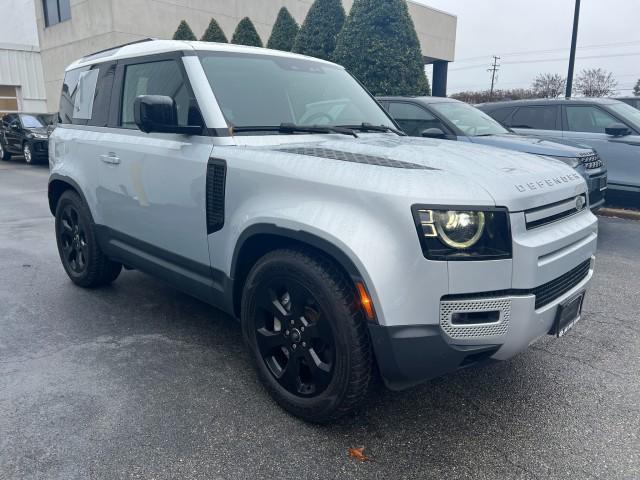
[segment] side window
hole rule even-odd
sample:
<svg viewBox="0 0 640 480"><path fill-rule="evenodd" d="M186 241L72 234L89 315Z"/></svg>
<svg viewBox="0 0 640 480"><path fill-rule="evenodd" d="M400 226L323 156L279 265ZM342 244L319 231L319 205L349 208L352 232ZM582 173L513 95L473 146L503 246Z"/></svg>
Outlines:
<svg viewBox="0 0 640 480"><path fill-rule="evenodd" d="M92 69L80 73L78 81L77 92L74 99L74 104L72 118L80 120L88 120L92 118L93 102L99 73L99 69Z"/></svg>
<svg viewBox="0 0 640 480"><path fill-rule="evenodd" d="M83 67L66 72L62 88L59 110L59 119L61 124L69 124L73 123L74 113L76 102L76 97L78 93L78 88L81 75L89 71L90 67Z"/></svg>
<svg viewBox="0 0 640 480"><path fill-rule="evenodd" d="M109 63L75 69L67 72L63 83L59 111L59 122L65 124L77 124L99 126L106 126L108 118L110 97L116 63Z"/></svg>
<svg viewBox="0 0 640 480"><path fill-rule="evenodd" d="M557 106L532 106L530 107L520 107L513 116L509 124L510 127L515 128L545 130L557 130Z"/></svg>
<svg viewBox="0 0 640 480"><path fill-rule="evenodd" d="M411 136L420 136L422 131L431 128L439 128L446 131L440 120L423 108L408 103L398 102L390 102L388 110L390 115L395 119L405 133Z"/></svg>
<svg viewBox="0 0 640 480"><path fill-rule="evenodd" d="M594 106L567 106L566 110L568 131L577 132L600 133L605 133L605 129L614 123L619 123L615 118L599 108Z"/></svg>
<svg viewBox="0 0 640 480"><path fill-rule="evenodd" d="M179 126L185 126L189 125L190 116L193 117L194 113L190 113L191 99L181 71L175 60L168 60L149 63L126 65L124 75L124 83L121 108L121 127L134 129L138 128L134 121L134 102L136 97L142 95L160 95L172 97L176 104Z"/></svg>
<svg viewBox="0 0 640 480"><path fill-rule="evenodd" d="M489 115L497 121L505 126L505 122L512 112L513 112L514 108L512 107L510 108L502 108L488 112Z"/></svg>

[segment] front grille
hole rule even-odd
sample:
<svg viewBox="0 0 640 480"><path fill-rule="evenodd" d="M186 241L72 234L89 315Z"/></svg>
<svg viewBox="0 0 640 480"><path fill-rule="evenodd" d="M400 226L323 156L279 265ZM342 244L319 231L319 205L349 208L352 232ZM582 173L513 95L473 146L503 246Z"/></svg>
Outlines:
<svg viewBox="0 0 640 480"><path fill-rule="evenodd" d="M525 218L527 230L543 226L563 219L576 214L583 210L587 203L585 194L581 194L583 201L582 207L578 208L578 197L573 197L562 201L525 211Z"/></svg>
<svg viewBox="0 0 640 480"><path fill-rule="evenodd" d="M572 289L582 281L589 273L591 259L585 261L573 269L561 276L553 280L533 289L532 293L536 296L535 307L537 309L542 308Z"/></svg>
<svg viewBox="0 0 640 480"><path fill-rule="evenodd" d="M531 289L511 289L488 292L479 292L467 294L455 294L442 297L441 302L441 325L442 323L442 305L446 303L468 303L474 301L489 302L493 300L501 300L501 297L525 295L535 295L535 309L542 308L568 292L585 279L590 270L591 260L588 259L573 269L559 277L535 288Z"/></svg>
<svg viewBox="0 0 640 480"><path fill-rule="evenodd" d="M603 163L598 153L594 151L594 152L587 154L579 155L579 159L586 169L594 169L602 167Z"/></svg>
<svg viewBox="0 0 640 480"><path fill-rule="evenodd" d="M511 300L507 298L485 298L481 299L442 300L440 306L440 324L442 329L447 335L453 339L484 337L489 336L503 335L507 332L509 323L511 308ZM472 312L495 312L499 312L498 321L490 323L464 324L452 323L452 318L454 313Z"/></svg>

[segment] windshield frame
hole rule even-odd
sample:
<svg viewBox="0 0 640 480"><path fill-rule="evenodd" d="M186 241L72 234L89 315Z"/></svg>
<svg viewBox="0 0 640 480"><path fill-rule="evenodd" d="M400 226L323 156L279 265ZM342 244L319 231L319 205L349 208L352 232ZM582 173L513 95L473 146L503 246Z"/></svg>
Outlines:
<svg viewBox="0 0 640 480"><path fill-rule="evenodd" d="M217 106L229 129L233 129L234 125L227 117L224 113L217 97L215 88L210 81L201 59L208 57L239 57L298 60L312 63L316 63L321 67L342 71L354 81L383 115L386 118L389 125L398 130L403 131L397 123L369 90L350 72L341 65L317 59L295 55L285 55L216 50L197 50L196 53L201 67L206 78L208 87L216 98ZM249 131L235 132L234 135L264 136L267 135L283 135L276 129L281 125L238 125L237 128L247 129L252 127L256 127L256 131ZM335 125L331 124L303 124L300 126L309 127L340 127L345 126L341 123ZM383 132L371 132L380 134ZM272 131L266 130L265 128L271 129Z"/></svg>
<svg viewBox="0 0 640 480"><path fill-rule="evenodd" d="M504 135L514 133L495 120L485 112L471 105L464 102L454 101L442 101L440 102L429 102L426 106L431 113L436 116L454 131L455 131L457 136L461 136L473 138L483 136L482 134L478 135L471 135L463 130L439 109L436 107L442 105L447 105L464 106L462 107L476 110L500 127L503 131L496 133L491 133L487 135Z"/></svg>

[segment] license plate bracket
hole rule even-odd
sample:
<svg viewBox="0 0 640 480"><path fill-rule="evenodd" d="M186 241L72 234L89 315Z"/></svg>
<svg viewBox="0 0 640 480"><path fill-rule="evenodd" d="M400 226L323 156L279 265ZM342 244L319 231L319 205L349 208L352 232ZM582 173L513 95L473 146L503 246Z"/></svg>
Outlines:
<svg viewBox="0 0 640 480"><path fill-rule="evenodd" d="M558 307L554 324L551 334L559 338L565 335L580 319L585 292L584 291L561 303Z"/></svg>

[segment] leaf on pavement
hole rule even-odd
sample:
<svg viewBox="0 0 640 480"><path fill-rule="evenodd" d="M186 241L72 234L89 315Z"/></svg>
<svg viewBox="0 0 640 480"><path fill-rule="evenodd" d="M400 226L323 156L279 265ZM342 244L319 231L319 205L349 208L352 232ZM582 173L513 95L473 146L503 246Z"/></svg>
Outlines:
<svg viewBox="0 0 640 480"><path fill-rule="evenodd" d="M372 461L372 459L364 454L364 447L353 447L355 448L350 448L348 449L349 457L360 461Z"/></svg>

